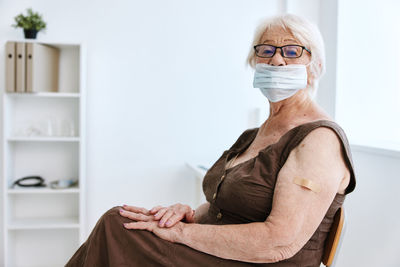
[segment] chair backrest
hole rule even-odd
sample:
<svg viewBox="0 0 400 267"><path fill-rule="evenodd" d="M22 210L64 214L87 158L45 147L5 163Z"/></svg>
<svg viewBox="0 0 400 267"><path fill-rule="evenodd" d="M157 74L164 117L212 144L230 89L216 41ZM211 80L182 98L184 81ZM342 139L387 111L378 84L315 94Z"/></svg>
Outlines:
<svg viewBox="0 0 400 267"><path fill-rule="evenodd" d="M343 238L345 222L345 215L344 208L340 207L337 211L334 217L334 220L327 238L322 259L322 263L326 266L330 266L334 263L334 259L336 258L341 245L341 242Z"/></svg>

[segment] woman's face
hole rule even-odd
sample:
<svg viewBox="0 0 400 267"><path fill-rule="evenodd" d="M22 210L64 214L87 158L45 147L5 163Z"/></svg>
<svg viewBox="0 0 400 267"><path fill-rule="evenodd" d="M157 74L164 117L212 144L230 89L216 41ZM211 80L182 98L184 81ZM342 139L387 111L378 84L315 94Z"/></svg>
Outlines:
<svg viewBox="0 0 400 267"><path fill-rule="evenodd" d="M286 31L280 27L273 27L264 33L261 39L260 44L267 44L275 46L280 46L296 44L299 45L303 45L290 33ZM311 55L304 49L301 57L297 58L286 58L282 57L280 48L277 49L273 57L269 58L262 58L256 56L256 64L260 63L264 63L275 66L282 66L292 64L302 64L307 65L311 59Z"/></svg>

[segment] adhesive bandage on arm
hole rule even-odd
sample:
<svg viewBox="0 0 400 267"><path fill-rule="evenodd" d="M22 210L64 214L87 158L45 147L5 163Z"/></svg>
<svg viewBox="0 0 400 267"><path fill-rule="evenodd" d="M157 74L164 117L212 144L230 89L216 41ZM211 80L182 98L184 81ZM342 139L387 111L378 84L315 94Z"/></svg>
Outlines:
<svg viewBox="0 0 400 267"><path fill-rule="evenodd" d="M303 178L299 178L297 177L293 179L293 183L294 183L300 186L308 189L316 193L320 192L321 190L320 186L316 183L308 179Z"/></svg>

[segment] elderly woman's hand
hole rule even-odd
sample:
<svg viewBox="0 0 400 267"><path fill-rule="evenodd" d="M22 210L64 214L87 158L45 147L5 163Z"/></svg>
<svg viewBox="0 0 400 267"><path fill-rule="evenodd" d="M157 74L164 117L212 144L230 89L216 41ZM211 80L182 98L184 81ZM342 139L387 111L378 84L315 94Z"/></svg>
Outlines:
<svg viewBox="0 0 400 267"><path fill-rule="evenodd" d="M122 224L127 229L146 230L152 232L161 238L168 241L172 242L176 242L182 230L182 223L176 222L167 227L159 227L159 221L154 218L156 217L152 215L149 210L139 207L124 205L120 210L120 215L134 221ZM178 210L184 210L183 206L186 205L177 204L172 206ZM170 207L166 208L159 206L152 209L157 210L161 210L166 209L168 213Z"/></svg>
<svg viewBox="0 0 400 267"><path fill-rule="evenodd" d="M159 227L158 222L156 221L139 221L141 222L136 222L124 223L124 227L129 230L146 230L152 232L159 237L165 240L172 242L177 242L182 239L181 238L184 225L184 223L180 222L176 223L173 227Z"/></svg>
<svg viewBox="0 0 400 267"><path fill-rule="evenodd" d="M143 221L147 222L148 221L154 221L154 216L146 209L141 207L137 207L133 206L123 205L123 206L120 210L120 215L122 216L138 222Z"/></svg>
<svg viewBox="0 0 400 267"><path fill-rule="evenodd" d="M177 223L183 220L188 223L194 223L194 210L190 206L178 203L167 207L157 206L152 208L149 212L150 214L154 215L154 220L159 221L159 227L171 227Z"/></svg>
<svg viewBox="0 0 400 267"><path fill-rule="evenodd" d="M183 220L188 223L194 223L194 210L192 210L190 206L181 204L177 204L167 207L157 206L152 208L150 211L145 208L125 205L123 207L120 211L121 216L125 217L138 222L143 222L158 221L158 227L170 227L174 226L178 222Z"/></svg>

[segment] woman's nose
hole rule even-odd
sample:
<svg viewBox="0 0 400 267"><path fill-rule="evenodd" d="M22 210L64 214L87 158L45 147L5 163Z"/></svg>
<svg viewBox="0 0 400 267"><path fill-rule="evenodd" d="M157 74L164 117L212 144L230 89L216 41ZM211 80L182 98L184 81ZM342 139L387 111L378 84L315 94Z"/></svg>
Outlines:
<svg viewBox="0 0 400 267"><path fill-rule="evenodd" d="M286 65L286 61L284 59L281 54L281 49L282 48L277 48L273 57L271 57L269 61L269 65L277 66L281 66ZM279 49L279 51L277 50Z"/></svg>

